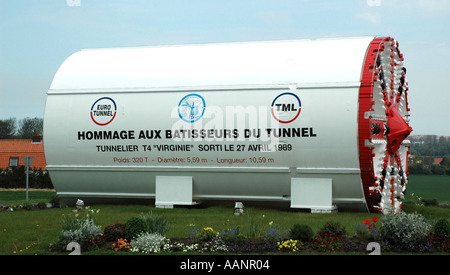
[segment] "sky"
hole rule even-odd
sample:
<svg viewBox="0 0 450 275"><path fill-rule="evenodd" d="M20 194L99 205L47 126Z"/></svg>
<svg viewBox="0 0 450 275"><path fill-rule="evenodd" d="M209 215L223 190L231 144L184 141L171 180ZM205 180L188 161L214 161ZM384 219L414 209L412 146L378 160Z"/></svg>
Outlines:
<svg viewBox="0 0 450 275"><path fill-rule="evenodd" d="M8 0L0 2L0 119L14 118L18 120L28 117L44 117L46 93L59 66L72 54L84 48L93 48L168 45L298 39L308 39L375 35L394 37L399 43L399 49L404 54L409 86L408 97L413 135L441 135L450 136L450 87L445 81L450 80L450 0L237 0L42 0L38 1L22 0Z"/></svg>

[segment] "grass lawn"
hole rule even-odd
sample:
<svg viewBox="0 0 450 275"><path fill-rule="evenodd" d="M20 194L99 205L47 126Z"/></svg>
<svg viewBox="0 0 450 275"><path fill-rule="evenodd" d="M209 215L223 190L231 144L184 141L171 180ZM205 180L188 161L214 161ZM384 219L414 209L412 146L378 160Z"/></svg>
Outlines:
<svg viewBox="0 0 450 275"><path fill-rule="evenodd" d="M101 225L103 229L108 225L117 222L126 222L130 217L149 212L167 217L169 224L168 238L181 237L187 237L190 232L197 228L211 227L215 230L236 228L238 225L244 234L250 230L250 226L256 221L261 223L261 227L268 227L270 223L286 230L290 229L295 223L305 223L311 226L313 231L317 231L326 221L337 220L346 226L348 232L352 235L352 226L356 223L363 223L364 219L379 215L381 214L355 213L316 214L267 209L249 208L245 209L247 215L241 216L232 215L234 208L230 207L217 206L191 209L184 208L166 209L157 209L152 206L131 206L97 205L92 207L101 211L96 218L97 224ZM55 209L6 212L0 213L0 254L41 254L48 250L49 244L57 242L60 229L60 222L63 214L70 214L72 209L53 208Z"/></svg>
<svg viewBox="0 0 450 275"><path fill-rule="evenodd" d="M442 202L450 202L450 176L430 175L410 175L409 178L407 188L407 194L414 194L423 198L430 199L434 198Z"/></svg>
<svg viewBox="0 0 450 275"><path fill-rule="evenodd" d="M295 211L246 207L244 208L246 215L242 216L233 216L234 205L224 206L214 206L203 208L189 208L157 209L152 205L95 205L91 208L101 209L95 221L104 229L107 225L118 222L126 222L130 217L139 215L146 212L150 212L167 217L169 224L168 238L187 237L192 230L211 226L214 230L231 229L239 226L240 230L245 234L251 230L251 226L260 222L261 227L278 226L288 231L295 223L303 223L309 225L315 233L322 225L331 220L336 220L346 227L348 235L354 235L354 225L374 216L381 217L381 214L363 213L348 213L314 214ZM71 213L72 208L54 208L43 210L25 210L9 212L0 212L0 255L15 254L49 254L48 249L50 243L55 243L58 239L62 215ZM449 181L450 177L412 175L409 180L408 191L426 198L435 198L441 201L450 202ZM444 218L450 219L450 207L426 206L418 206L412 203L405 203L404 210L408 212L419 212L429 219ZM25 202L25 191L12 191L0 190L0 204L21 203ZM48 202L56 195L54 191L33 191L29 191L29 202L35 203L42 202Z"/></svg>
<svg viewBox="0 0 450 275"><path fill-rule="evenodd" d="M0 189L0 204L10 204L23 203L27 202L26 197L26 189ZM55 190L29 189L28 196L28 201L31 203L49 202L56 194Z"/></svg>

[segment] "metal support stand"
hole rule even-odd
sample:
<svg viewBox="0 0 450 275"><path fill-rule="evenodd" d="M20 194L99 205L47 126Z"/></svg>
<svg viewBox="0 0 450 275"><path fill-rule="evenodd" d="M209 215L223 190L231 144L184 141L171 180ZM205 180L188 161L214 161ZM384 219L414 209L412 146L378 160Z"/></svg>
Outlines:
<svg viewBox="0 0 450 275"><path fill-rule="evenodd" d="M34 159L34 157L22 157L22 159L24 162L26 166L26 199L28 202L28 196L29 178L29 168L31 165Z"/></svg>

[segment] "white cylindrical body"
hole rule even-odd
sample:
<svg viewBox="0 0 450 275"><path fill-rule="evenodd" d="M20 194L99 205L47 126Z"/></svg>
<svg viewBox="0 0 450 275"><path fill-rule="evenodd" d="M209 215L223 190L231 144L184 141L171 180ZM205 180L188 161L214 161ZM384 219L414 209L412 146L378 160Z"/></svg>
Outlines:
<svg viewBox="0 0 450 275"><path fill-rule="evenodd" d="M227 199L231 200L289 201L291 197L291 183L293 178L326 178L332 180L332 202L336 205L364 211L373 209L368 204L368 183L364 184L361 165L361 146L370 148L369 157L372 161L371 127L361 128L361 119L370 120L370 104L367 110L361 111L361 92L363 72L370 46L374 44L375 37L357 38L194 45L82 50L68 58L58 71L48 92L44 122L44 142L47 166L58 195L69 198L89 197L112 198L155 198L155 182L157 176L188 176L193 178L192 197L196 200ZM368 132L367 138L361 138L361 131Z"/></svg>

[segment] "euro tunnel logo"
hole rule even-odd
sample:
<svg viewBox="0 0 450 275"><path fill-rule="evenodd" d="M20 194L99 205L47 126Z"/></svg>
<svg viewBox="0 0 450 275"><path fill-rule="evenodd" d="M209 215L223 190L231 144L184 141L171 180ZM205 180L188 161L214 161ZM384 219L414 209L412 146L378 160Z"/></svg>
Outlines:
<svg viewBox="0 0 450 275"><path fill-rule="evenodd" d="M115 102L112 98L107 97L103 97L94 102L94 103L91 108L91 113L90 111L91 118L93 122L100 126L105 126L111 123L114 119L117 113L117 106Z"/></svg>
<svg viewBox="0 0 450 275"><path fill-rule="evenodd" d="M279 122L287 124L292 122L298 118L300 114L301 110L301 102L298 96L293 93L287 92L279 95L274 99L271 106L271 110L273 118Z"/></svg>
<svg viewBox="0 0 450 275"><path fill-rule="evenodd" d="M178 106L178 114L181 119L186 122L192 123L197 121L201 118L203 117L205 110L206 105L205 104L205 100L200 95L196 94L189 94L182 98Z"/></svg>

